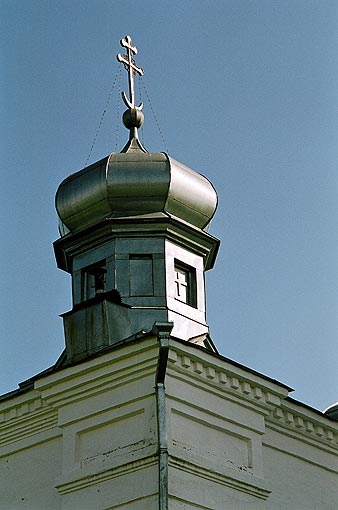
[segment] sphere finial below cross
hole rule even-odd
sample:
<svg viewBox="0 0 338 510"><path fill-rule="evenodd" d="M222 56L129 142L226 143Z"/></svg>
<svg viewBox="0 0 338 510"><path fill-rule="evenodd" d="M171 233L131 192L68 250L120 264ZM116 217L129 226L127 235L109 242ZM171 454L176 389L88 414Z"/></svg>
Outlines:
<svg viewBox="0 0 338 510"><path fill-rule="evenodd" d="M130 130L133 128L139 128L143 125L144 121L144 116L141 110L140 110L136 108L130 108L124 112L122 119L123 119L123 123L126 128Z"/></svg>

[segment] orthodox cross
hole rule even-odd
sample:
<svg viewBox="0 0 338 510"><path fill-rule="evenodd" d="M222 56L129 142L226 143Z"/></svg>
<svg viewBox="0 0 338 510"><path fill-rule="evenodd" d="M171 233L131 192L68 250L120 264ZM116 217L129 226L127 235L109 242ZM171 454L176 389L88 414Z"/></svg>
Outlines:
<svg viewBox="0 0 338 510"><path fill-rule="evenodd" d="M129 95L130 97L129 101L124 91L122 93L122 97L127 107L131 109L135 109L141 110L143 106L142 102L139 106L135 106L134 81L134 75L138 74L142 76L144 75L143 69L137 66L133 58L133 54L136 55L137 53L137 48L134 46L132 46L132 39L128 34L125 39L121 39L120 43L122 47L126 48L128 54L124 55L118 54L116 59L120 62L123 63L125 68L128 72L129 84Z"/></svg>

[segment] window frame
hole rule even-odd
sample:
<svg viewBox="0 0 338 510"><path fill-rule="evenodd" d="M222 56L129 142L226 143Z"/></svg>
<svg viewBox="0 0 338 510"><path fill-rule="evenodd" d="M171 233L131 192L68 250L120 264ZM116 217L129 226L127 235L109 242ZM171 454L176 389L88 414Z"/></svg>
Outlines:
<svg viewBox="0 0 338 510"><path fill-rule="evenodd" d="M175 277L174 275L175 291L175 300L192 307L197 309L197 291L196 272L196 268L185 263L175 258L174 261L174 269ZM182 273L186 275L186 291L185 293L186 299L181 299L178 290L179 285L183 286L176 273Z"/></svg>
<svg viewBox="0 0 338 510"><path fill-rule="evenodd" d="M106 260L102 260L90 265L83 268L81 272L81 293L82 301L84 302L95 297L97 294L102 293L106 291L106 275L107 271L106 266ZM100 272L103 276L103 280L99 287L98 282L98 276Z"/></svg>

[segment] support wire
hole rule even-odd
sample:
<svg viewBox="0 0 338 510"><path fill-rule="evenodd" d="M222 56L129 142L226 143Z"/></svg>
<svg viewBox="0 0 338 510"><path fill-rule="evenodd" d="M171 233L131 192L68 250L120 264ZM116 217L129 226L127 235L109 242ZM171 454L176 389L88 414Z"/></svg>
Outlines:
<svg viewBox="0 0 338 510"><path fill-rule="evenodd" d="M164 135L161 129L154 110L148 93L146 88L145 85L143 78L140 76L140 82L142 86L148 101L150 108L151 111L156 124L162 140L163 144L168 155L169 155L169 151L167 145ZM141 91L141 86L140 89Z"/></svg>
<svg viewBox="0 0 338 510"><path fill-rule="evenodd" d="M120 66L116 74L110 91L102 114L99 123L88 155L84 165L86 167L88 162L90 158L95 144L100 130L109 104L118 78L121 74L121 71Z"/></svg>

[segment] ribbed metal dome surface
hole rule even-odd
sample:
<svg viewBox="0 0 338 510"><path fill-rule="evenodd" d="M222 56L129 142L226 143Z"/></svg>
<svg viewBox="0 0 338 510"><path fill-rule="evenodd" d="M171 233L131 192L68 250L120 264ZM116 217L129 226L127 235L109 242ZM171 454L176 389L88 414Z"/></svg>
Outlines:
<svg viewBox="0 0 338 510"><path fill-rule="evenodd" d="M164 213L179 219L201 229L205 229L208 225L215 212L217 205L217 193L208 179L175 160L164 153L150 153L139 150L133 150L129 152L114 153L94 164L68 177L60 184L56 196L56 208L60 219L70 232L80 230L106 218L116 218L157 214Z"/></svg>

